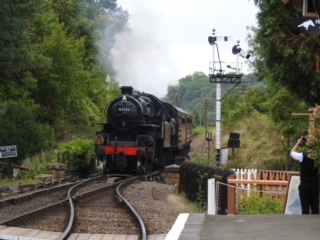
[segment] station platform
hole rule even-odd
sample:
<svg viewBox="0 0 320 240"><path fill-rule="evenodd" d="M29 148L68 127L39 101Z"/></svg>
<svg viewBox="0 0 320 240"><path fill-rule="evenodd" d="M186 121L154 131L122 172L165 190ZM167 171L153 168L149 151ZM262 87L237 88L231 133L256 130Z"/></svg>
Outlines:
<svg viewBox="0 0 320 240"><path fill-rule="evenodd" d="M194 214L180 214L176 220L173 226L167 235L165 240L228 240L232 239L243 240L293 240L297 239L310 240L320 240L320 215L236 215L232 216L222 215Z"/></svg>
<svg viewBox="0 0 320 240"><path fill-rule="evenodd" d="M31 229L23 228L0 226L0 240L57 240L63 234L59 232L51 232ZM76 233L69 236L68 240L139 240L138 236L134 235L122 235L100 234L88 234ZM152 235L148 236L148 240L166 240L166 234L161 234L159 235Z"/></svg>

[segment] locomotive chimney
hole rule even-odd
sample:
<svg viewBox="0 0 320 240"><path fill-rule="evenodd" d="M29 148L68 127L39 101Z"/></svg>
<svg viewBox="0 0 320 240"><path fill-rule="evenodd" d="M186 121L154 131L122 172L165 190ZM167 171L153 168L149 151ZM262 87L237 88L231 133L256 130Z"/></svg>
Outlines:
<svg viewBox="0 0 320 240"><path fill-rule="evenodd" d="M121 95L125 94L132 95L133 88L130 86L123 86L119 89L121 89Z"/></svg>

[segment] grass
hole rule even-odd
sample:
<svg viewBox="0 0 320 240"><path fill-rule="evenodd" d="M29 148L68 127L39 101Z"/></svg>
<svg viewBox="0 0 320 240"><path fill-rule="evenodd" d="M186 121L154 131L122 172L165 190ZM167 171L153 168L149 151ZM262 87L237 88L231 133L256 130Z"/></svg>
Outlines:
<svg viewBox="0 0 320 240"><path fill-rule="evenodd" d="M195 202L195 203L190 202L187 198L186 194L183 192L181 192L177 197L178 200L175 202L179 203L174 205L179 205L179 209L180 208L183 210L180 212L195 213L204 213L208 210L199 204ZM172 204L172 200L171 199L170 204Z"/></svg>
<svg viewBox="0 0 320 240"><path fill-rule="evenodd" d="M26 167L30 169L30 171L24 171L18 170L16 178L9 178L5 175L2 176L2 179L0 179L0 188L13 187L18 185L21 184L25 185L26 184L35 184L42 183L42 181L39 177L43 176L42 175L47 173L47 167L48 163L51 163L56 162L56 153L54 152L43 152L43 153L27 158L22 164L23 167Z"/></svg>
<svg viewBox="0 0 320 240"><path fill-rule="evenodd" d="M4 179L0 180L0 188L15 187L19 185L20 184L26 185L31 184L37 184L42 183L42 181L38 179Z"/></svg>
<svg viewBox="0 0 320 240"><path fill-rule="evenodd" d="M238 168L246 169L275 170L284 170L287 159L287 152L286 143L284 143L281 135L272 121L262 114L256 113L249 118L245 118L242 122L232 127L232 129L227 129L222 126L221 141L221 149L228 148L228 141L230 132L240 133L240 148L230 149L229 147L228 162L224 167L229 169ZM216 144L216 138L215 140L216 131L213 127L209 127L207 131L212 132L212 140L208 142L205 138L205 131L204 127L198 127L194 129L195 132L191 146L190 156L192 161L207 166L216 166L215 162L216 152L215 148ZM208 157L208 147L210 149L210 153Z"/></svg>

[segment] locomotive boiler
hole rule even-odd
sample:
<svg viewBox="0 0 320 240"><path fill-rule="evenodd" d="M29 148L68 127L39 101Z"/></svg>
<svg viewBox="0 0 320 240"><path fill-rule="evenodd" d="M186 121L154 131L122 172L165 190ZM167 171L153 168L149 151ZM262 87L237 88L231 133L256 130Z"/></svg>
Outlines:
<svg viewBox="0 0 320 240"><path fill-rule="evenodd" d="M146 173L156 169L160 169L167 165L174 163L180 163L189 157L188 153L190 149L192 129L192 118L189 113L181 109L163 101L152 95L134 90L131 86L124 86L120 88L122 94L111 102L107 110L107 122L102 124L102 130L96 133L96 153L99 164L102 164L103 169L103 173Z"/></svg>

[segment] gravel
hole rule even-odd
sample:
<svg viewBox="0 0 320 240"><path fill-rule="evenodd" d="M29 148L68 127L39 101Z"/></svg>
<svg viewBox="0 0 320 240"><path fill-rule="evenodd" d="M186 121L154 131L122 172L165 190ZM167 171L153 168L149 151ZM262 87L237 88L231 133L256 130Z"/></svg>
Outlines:
<svg viewBox="0 0 320 240"><path fill-rule="evenodd" d="M177 194L177 187L173 185L169 185L161 183L155 182L138 182L132 185L131 185L125 189L123 194L128 200L133 207L137 210L144 220L147 229L149 234L167 234L170 230L179 214L182 213L187 212L187 205L186 200Z"/></svg>

